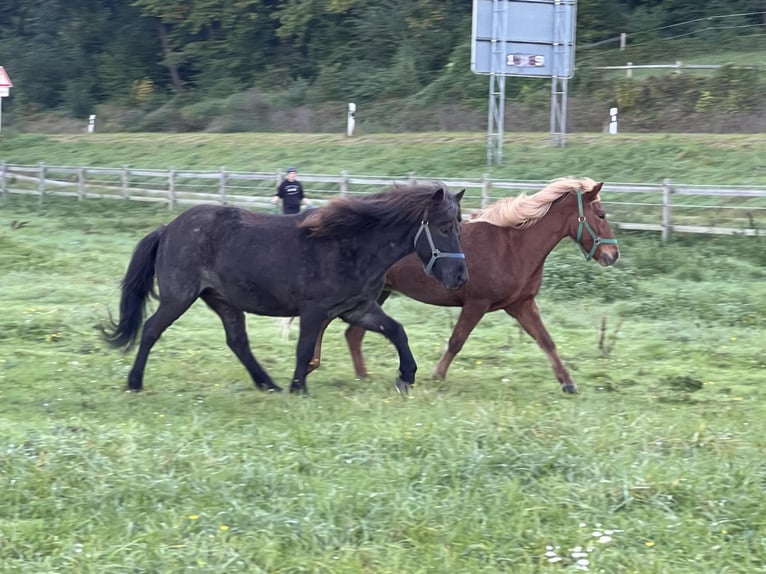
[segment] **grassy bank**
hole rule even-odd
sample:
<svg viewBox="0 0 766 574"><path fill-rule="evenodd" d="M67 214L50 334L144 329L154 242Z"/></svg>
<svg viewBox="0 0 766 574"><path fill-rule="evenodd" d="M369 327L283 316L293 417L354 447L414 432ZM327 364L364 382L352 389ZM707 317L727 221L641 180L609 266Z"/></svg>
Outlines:
<svg viewBox="0 0 766 574"><path fill-rule="evenodd" d="M571 134L564 149L551 146L548 135L540 133L507 133L504 148L505 165L488 167L486 163L486 136L481 133L421 133L351 137L331 134L160 134L3 135L0 139L0 161L29 165L44 162L50 165L120 167L124 165L147 168L216 169L222 166L232 170L272 171L296 164L303 173L336 174L345 169L351 174L404 175L413 172L426 177L478 177L488 172L495 178L547 180L568 175L587 176L608 182L659 182L666 178L691 184L766 185L766 142L761 135L721 135L701 134L635 135Z"/></svg>

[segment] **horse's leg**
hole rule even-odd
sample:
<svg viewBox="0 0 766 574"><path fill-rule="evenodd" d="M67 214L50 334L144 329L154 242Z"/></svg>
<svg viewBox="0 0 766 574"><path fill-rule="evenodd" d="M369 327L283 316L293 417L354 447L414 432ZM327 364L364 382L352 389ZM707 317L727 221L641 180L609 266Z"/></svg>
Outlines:
<svg viewBox="0 0 766 574"><path fill-rule="evenodd" d="M306 377L310 370L313 361L312 356L321 335L329 322L326 309L319 309L313 308L300 314L300 326L299 337L296 352L296 364L290 388L290 393L297 393L308 394L306 383Z"/></svg>
<svg viewBox="0 0 766 574"><path fill-rule="evenodd" d="M362 344L366 331L362 328L355 325L349 325L344 334L351 356L356 376L359 378L364 378L368 376L368 373L362 351Z"/></svg>
<svg viewBox="0 0 766 574"><path fill-rule="evenodd" d="M396 382L397 390L405 395L414 383L417 366L408 343L408 338L402 325L389 316L385 314L378 303L374 303L364 308L352 311L341 316L343 320L360 328L380 333L386 337L396 348L399 358L399 376Z"/></svg>
<svg viewBox="0 0 766 574"><path fill-rule="evenodd" d="M368 376L368 371L367 371L362 350L362 344L366 330L355 325L349 325L345 332L345 336L352 359L356 376L360 378L364 378ZM378 298L378 304L382 306L392 292L384 290Z"/></svg>
<svg viewBox="0 0 766 574"><path fill-rule="evenodd" d="M544 325L538 308L534 299L529 298L515 303L505 308L506 312L517 320L527 333L536 341L539 346L547 355L563 391L574 395L579 392L569 373L558 355L555 344Z"/></svg>
<svg viewBox="0 0 766 574"><path fill-rule="evenodd" d="M326 320L322 326L314 347L313 357L309 364L308 370L307 374L311 373L319 367L321 363L321 351L323 338L325 331L331 320Z"/></svg>
<svg viewBox="0 0 766 574"><path fill-rule="evenodd" d="M139 392L143 389L143 377L146 364L150 351L165 330L189 308L195 299L189 300L162 300L154 314L146 320L143 328L138 351L134 363L128 376L128 390Z"/></svg>
<svg viewBox="0 0 766 574"><path fill-rule="evenodd" d="M270 391L281 392L281 388L273 382L271 378L256 360L251 350L246 329L246 320L244 312L235 308L212 293L204 293L200 296L210 308L219 315L225 331L227 344L235 355L246 368L257 388Z"/></svg>
<svg viewBox="0 0 766 574"><path fill-rule="evenodd" d="M461 311L457 322L450 337L447 348L434 370L433 375L442 380L446 377L447 370L455 356L459 353L470 334L487 311L489 307L486 301L474 302L476 303L468 302L464 305Z"/></svg>

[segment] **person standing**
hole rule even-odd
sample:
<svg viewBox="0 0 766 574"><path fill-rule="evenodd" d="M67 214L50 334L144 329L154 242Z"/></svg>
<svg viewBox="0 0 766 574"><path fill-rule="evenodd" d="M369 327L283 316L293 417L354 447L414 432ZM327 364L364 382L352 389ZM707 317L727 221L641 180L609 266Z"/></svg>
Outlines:
<svg viewBox="0 0 766 574"><path fill-rule="evenodd" d="M282 202L282 209L284 214L295 214L299 213L302 205L311 205L311 201L305 197L302 184L297 179L297 170L294 166L287 169L287 176L278 186L276 195L272 199L272 203L276 203Z"/></svg>

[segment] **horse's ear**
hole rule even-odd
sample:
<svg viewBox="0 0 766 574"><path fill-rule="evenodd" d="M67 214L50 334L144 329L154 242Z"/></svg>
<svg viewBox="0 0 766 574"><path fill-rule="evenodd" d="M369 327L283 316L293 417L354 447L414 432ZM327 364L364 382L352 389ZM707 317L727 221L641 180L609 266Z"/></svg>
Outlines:
<svg viewBox="0 0 766 574"><path fill-rule="evenodd" d="M462 200L463 197L466 190L464 189L457 193L455 197L455 198L458 203Z"/></svg>
<svg viewBox="0 0 766 574"><path fill-rule="evenodd" d="M591 193L594 196L599 193L603 185L603 182L599 182L594 185Z"/></svg>
<svg viewBox="0 0 766 574"><path fill-rule="evenodd" d="M443 201L445 197L445 191L444 189L440 187L434 193L432 197L432 201L435 203L438 203Z"/></svg>

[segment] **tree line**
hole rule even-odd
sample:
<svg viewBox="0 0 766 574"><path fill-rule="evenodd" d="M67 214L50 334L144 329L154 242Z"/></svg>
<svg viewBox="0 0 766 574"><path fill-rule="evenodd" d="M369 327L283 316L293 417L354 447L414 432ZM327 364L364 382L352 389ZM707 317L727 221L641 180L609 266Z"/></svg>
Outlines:
<svg viewBox="0 0 766 574"><path fill-rule="evenodd" d="M6 0L0 4L0 61L16 84L11 93L18 113L58 110L82 118L104 101L126 106L158 107L169 101L226 97L252 88L279 95L287 105L301 105L335 100L365 102L417 97L432 101L485 99L487 82L471 76L469 63L472 3L465 0L385 0L377 3L352 0ZM766 0L714 0L694 2L683 0L579 0L577 26L578 54L594 55L581 46L609 44L623 32L635 37L651 52L652 38L693 36L703 22L726 15L717 37L736 39L740 26L763 25L766 15Z"/></svg>

